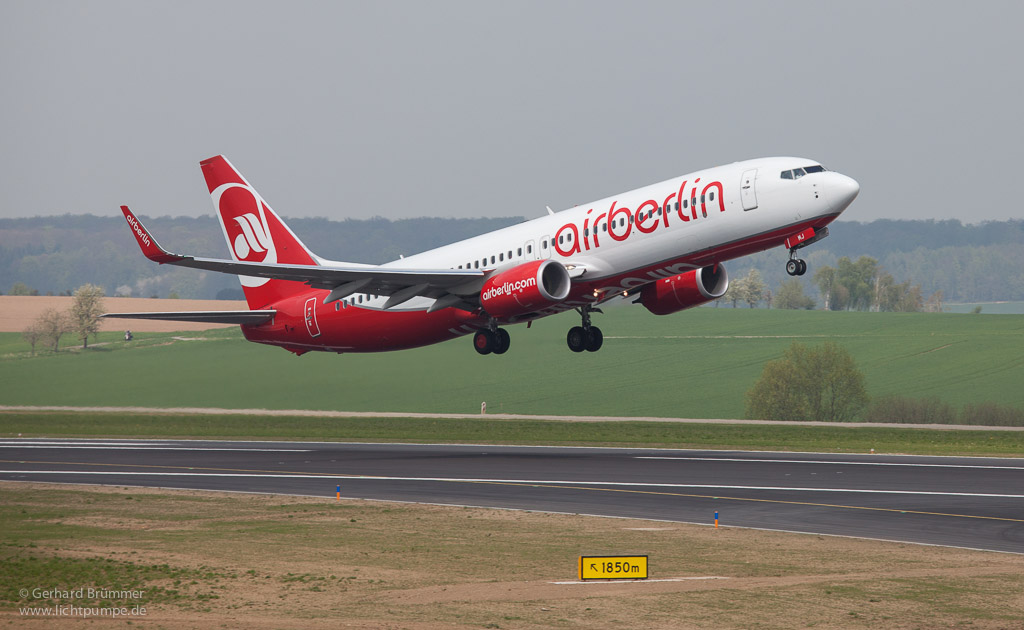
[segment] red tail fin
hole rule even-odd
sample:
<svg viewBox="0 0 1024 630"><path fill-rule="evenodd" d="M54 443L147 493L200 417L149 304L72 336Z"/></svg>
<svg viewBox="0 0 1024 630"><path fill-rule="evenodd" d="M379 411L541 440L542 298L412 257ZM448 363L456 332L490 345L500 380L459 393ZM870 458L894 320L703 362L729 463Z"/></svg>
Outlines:
<svg viewBox="0 0 1024 630"><path fill-rule="evenodd" d="M314 266L318 264L315 257L223 155L201 161L201 166L233 260L266 263L282 263ZM250 309L260 309L280 299L308 290L304 284L291 281L243 276L239 276Z"/></svg>

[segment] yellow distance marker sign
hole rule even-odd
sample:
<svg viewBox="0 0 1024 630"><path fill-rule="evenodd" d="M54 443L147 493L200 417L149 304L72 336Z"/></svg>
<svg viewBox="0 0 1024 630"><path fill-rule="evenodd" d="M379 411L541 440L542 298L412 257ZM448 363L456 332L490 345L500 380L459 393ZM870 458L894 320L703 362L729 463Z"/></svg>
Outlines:
<svg viewBox="0 0 1024 630"><path fill-rule="evenodd" d="M579 556L579 580L606 579L648 579L648 556Z"/></svg>

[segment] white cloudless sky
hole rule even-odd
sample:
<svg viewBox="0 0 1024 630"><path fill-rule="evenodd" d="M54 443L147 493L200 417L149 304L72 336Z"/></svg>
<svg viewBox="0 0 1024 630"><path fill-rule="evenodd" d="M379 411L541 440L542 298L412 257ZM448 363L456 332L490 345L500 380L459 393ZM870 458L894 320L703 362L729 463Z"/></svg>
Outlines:
<svg viewBox="0 0 1024 630"><path fill-rule="evenodd" d="M145 216L213 214L198 161L224 153L281 215L331 218L539 216L547 204L558 210L713 165L759 156L792 155L811 158L859 180L863 192L842 219L868 221L880 218L994 220L1022 217L1020 156L1024 142L1023 3L1019 2L517 2L148 2L6 0L0 4L0 217L90 213L115 216L124 202Z"/></svg>

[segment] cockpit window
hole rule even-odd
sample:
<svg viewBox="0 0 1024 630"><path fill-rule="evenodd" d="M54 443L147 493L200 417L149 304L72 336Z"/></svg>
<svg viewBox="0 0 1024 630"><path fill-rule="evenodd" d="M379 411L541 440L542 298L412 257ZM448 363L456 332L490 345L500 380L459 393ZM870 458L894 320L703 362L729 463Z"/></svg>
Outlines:
<svg viewBox="0 0 1024 630"><path fill-rule="evenodd" d="M782 179L790 179L794 180L802 177L807 174L822 172L828 171L822 165L812 165L803 168L799 168L787 171L783 171L780 175Z"/></svg>

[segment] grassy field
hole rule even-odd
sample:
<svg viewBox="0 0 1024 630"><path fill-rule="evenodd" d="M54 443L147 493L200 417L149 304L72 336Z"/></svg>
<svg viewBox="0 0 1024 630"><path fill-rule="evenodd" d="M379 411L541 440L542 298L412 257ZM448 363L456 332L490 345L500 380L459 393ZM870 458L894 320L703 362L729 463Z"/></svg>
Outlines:
<svg viewBox="0 0 1024 630"><path fill-rule="evenodd" d="M610 446L829 452L866 452L941 455L1000 456L1024 457L1024 434L1017 432L979 430L961 431L841 426L833 427L778 426L644 422L584 422L424 418L339 418L200 415L77 413L28 413L0 412L0 437L116 437L335 441Z"/></svg>
<svg viewBox="0 0 1024 630"><path fill-rule="evenodd" d="M17 334L0 335L0 379L6 404L188 406L476 413L485 400L490 411L527 414L614 415L709 418L738 418L744 415L743 395L759 376L764 362L778 357L794 339L811 344L831 338L848 348L865 374L871 396L935 397L956 405L985 401L1024 407L1024 316L1004 315L799 312L705 307L666 317L655 317L638 307L613 307L597 319L607 338L602 352L576 355L565 348L564 332L577 321L572 313L542 320L529 329L512 326L512 349L504 356L478 356L467 338L412 351L367 355L309 354L295 358L283 350L247 343L235 329L182 335L202 341L173 341L171 336L150 336L127 345L115 339L86 352L28 357Z"/></svg>
<svg viewBox="0 0 1024 630"><path fill-rule="evenodd" d="M0 623L29 626L18 609L25 606L145 606L145 617L99 624L103 627L229 627L314 629L347 626L366 628L619 628L907 628L965 627L996 630L1024 625L1024 578L1018 556L829 537L632 520L344 500L96 487L67 488L42 484L0 483ZM621 584L560 585L552 582L575 580L577 555L639 552L650 556L651 578L722 578ZM142 593L120 601L31 596L33 588L68 590L90 586L110 590L133 589ZM66 617L46 626L79 628L91 621Z"/></svg>

